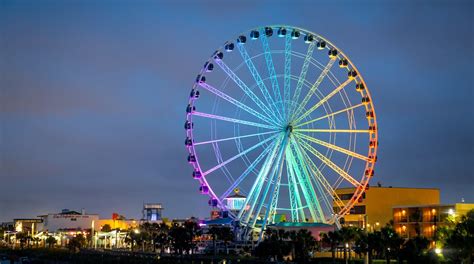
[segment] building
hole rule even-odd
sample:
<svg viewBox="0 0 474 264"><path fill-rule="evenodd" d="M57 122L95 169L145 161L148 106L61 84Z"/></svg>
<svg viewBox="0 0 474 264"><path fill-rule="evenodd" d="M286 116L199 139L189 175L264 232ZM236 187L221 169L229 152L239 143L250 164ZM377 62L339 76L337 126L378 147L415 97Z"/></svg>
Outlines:
<svg viewBox="0 0 474 264"><path fill-rule="evenodd" d="M142 221L149 222L161 222L162 220L162 212L163 208L161 203L144 203L142 213L143 211L143 216Z"/></svg>
<svg viewBox="0 0 474 264"><path fill-rule="evenodd" d="M38 216L42 219L43 224L42 231L47 231L53 233L60 231L71 230L86 230L95 228L96 223L98 223L99 219L99 214L86 214L85 210L83 209L79 212L67 209L63 209L61 213L51 213L46 215L42 215Z"/></svg>
<svg viewBox="0 0 474 264"><path fill-rule="evenodd" d="M32 235L43 228L43 223L42 219L36 218L23 218L19 219L14 219L14 231L17 232L21 232L29 234L27 235Z"/></svg>
<svg viewBox="0 0 474 264"><path fill-rule="evenodd" d="M349 214L344 216L340 223L347 226L366 227L370 230L376 230L383 226L387 223L392 220L393 215L392 208L396 206L424 204L440 204L440 191L436 188L419 188L387 187L374 187L370 186L363 194L351 210ZM340 188L335 190L336 193L345 205L352 197L356 188ZM337 204L333 204L334 212L336 213L341 209Z"/></svg>
<svg viewBox="0 0 474 264"><path fill-rule="evenodd" d="M132 219L127 219L123 216L116 213L113 213L111 219L100 219L96 222L94 227L96 231L102 231L103 227L107 225L109 226L111 230L123 230L121 231L137 228L140 224L138 220Z"/></svg>
<svg viewBox="0 0 474 264"><path fill-rule="evenodd" d="M432 238L437 228L446 224L448 217L454 219L462 215L464 215L469 211L474 209L474 204L460 203L455 204L446 204L411 205L399 206L393 207L393 215L394 227L397 233L398 233L405 238L409 238L420 235L428 238Z"/></svg>
<svg viewBox="0 0 474 264"><path fill-rule="evenodd" d="M245 196L241 194L240 193L239 189L235 189L233 194L230 195L225 198L224 199L224 203L227 209L236 214L242 209L246 199L246 196Z"/></svg>

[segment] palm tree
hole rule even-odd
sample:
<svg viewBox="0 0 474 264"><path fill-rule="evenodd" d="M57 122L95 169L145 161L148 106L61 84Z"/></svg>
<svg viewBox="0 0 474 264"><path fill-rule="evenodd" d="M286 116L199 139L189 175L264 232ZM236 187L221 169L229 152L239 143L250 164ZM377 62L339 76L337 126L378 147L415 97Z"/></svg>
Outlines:
<svg viewBox="0 0 474 264"><path fill-rule="evenodd" d="M194 251L196 247L195 242L195 238L201 235L202 233L202 231L200 227L197 222L197 219L193 217L190 218L192 219L190 219L184 223L184 227L186 231L188 240L189 240L189 244L191 251L192 254L194 254Z"/></svg>
<svg viewBox="0 0 474 264"><path fill-rule="evenodd" d="M399 253L404 240L396 233L392 226L388 225L384 227L383 227L380 232L381 236L381 245L383 246L383 250L387 263L387 264L391 263L390 262L391 255L399 256L400 254Z"/></svg>
<svg viewBox="0 0 474 264"><path fill-rule="evenodd" d="M169 245L170 238L169 236L169 232L170 230L168 225L164 223L160 223L158 226L157 231L158 229L158 233L154 238L154 244L160 245L159 246L160 250L160 256L162 256L165 247Z"/></svg>
<svg viewBox="0 0 474 264"><path fill-rule="evenodd" d="M296 231L292 230L293 231L289 231L287 234L291 244L291 255L293 261L296 257L296 251L297 235Z"/></svg>
<svg viewBox="0 0 474 264"><path fill-rule="evenodd" d="M367 251L369 262L370 263L372 263L372 260L374 252L376 252L378 257L379 255L380 257L382 250L383 252L382 245L381 231L377 231L376 232L368 233L367 238Z"/></svg>
<svg viewBox="0 0 474 264"><path fill-rule="evenodd" d="M55 238L52 236L48 236L45 241L49 248L53 247L57 242L56 238Z"/></svg>
<svg viewBox="0 0 474 264"><path fill-rule="evenodd" d="M323 242L330 245L331 247L332 257L333 263L335 263L336 251L337 246L339 245L342 240L342 238L340 232L336 231L329 231L328 233L324 233L322 237Z"/></svg>
<svg viewBox="0 0 474 264"><path fill-rule="evenodd" d="M219 231L219 227L215 226L213 226L209 228L208 233L211 237L213 242L213 253L215 257L216 255L216 242Z"/></svg>
<svg viewBox="0 0 474 264"><path fill-rule="evenodd" d="M344 259L347 264L348 259L347 256L347 251L349 251L349 261L351 257L351 251L352 245L354 242L356 238L357 234L356 228L352 227L343 227L339 230L341 237L341 242L343 243L344 253Z"/></svg>
<svg viewBox="0 0 474 264"><path fill-rule="evenodd" d="M218 239L223 241L224 243L225 251L227 255L228 253L228 243L234 240L234 234L230 227L222 227L219 232L218 235Z"/></svg>
<svg viewBox="0 0 474 264"><path fill-rule="evenodd" d="M316 240L313 236L311 232L305 229L300 229L297 233L297 237L296 258L298 261L298 263L306 263L309 258L309 254L313 252L317 245Z"/></svg>

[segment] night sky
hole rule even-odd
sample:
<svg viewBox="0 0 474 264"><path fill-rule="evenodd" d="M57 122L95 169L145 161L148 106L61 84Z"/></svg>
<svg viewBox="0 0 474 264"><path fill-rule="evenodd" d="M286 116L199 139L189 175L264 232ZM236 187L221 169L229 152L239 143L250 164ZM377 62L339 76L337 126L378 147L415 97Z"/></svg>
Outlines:
<svg viewBox="0 0 474 264"><path fill-rule="evenodd" d="M330 4L314 1L271 1L256 3L252 1L199 2L187 1L61 1L12 1L0 0L0 127L0 222L22 217L31 217L65 208L86 210L108 218L114 211L131 218L140 217L142 202L160 202L164 204L166 217L208 216L207 197L198 194L198 184L191 178L183 142L184 136L183 125L188 95L196 74L213 51L224 42L253 27L274 24L286 24L302 27L325 36L345 52L358 67L371 91L378 118L380 142L376 176L371 183L407 187L440 187L442 203L457 203L463 198L468 202L474 202L474 181L472 165L474 158L474 108L473 103L474 65L474 7L472 1L369 1L353 5L352 1Z"/></svg>

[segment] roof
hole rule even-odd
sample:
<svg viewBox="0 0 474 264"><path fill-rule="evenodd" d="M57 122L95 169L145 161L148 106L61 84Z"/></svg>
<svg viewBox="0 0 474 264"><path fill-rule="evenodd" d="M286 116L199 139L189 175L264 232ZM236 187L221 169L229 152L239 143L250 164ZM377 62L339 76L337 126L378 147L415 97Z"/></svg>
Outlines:
<svg viewBox="0 0 474 264"><path fill-rule="evenodd" d="M70 210L66 211L63 211L57 214L64 215L80 215L82 214L76 211Z"/></svg>
<svg viewBox="0 0 474 264"><path fill-rule="evenodd" d="M232 221L232 219L230 218L217 218L215 219L209 220L205 220L204 223L206 225L230 225Z"/></svg>
<svg viewBox="0 0 474 264"><path fill-rule="evenodd" d="M314 227L333 227L333 225L323 223L311 222L282 222L274 224L268 226L273 227L281 228L288 227L307 227L305 228Z"/></svg>
<svg viewBox="0 0 474 264"><path fill-rule="evenodd" d="M228 196L224 199L231 198L246 198L246 196L236 193L233 194Z"/></svg>
<svg viewBox="0 0 474 264"><path fill-rule="evenodd" d="M20 221L23 222L42 222L43 220L39 218L16 218L12 220L14 220L14 222Z"/></svg>
<svg viewBox="0 0 474 264"><path fill-rule="evenodd" d="M391 207L394 209L403 208L417 208L434 207L438 208L441 207L454 207L459 204L464 204L469 206L470 205L474 205L474 204L470 203L457 203L453 204L427 204L409 205L399 205Z"/></svg>

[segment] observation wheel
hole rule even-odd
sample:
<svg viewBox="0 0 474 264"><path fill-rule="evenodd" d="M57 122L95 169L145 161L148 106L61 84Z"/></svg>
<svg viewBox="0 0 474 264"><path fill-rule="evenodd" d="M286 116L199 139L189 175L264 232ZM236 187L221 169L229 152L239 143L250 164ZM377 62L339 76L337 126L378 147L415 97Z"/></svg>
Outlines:
<svg viewBox="0 0 474 264"><path fill-rule="evenodd" d="M188 154L187 160L192 167L192 176L199 185L199 191L209 197L209 205L222 211L225 216L232 218L247 234L251 231L263 231L267 225L280 221L293 222L316 222L332 224L337 223L362 197L374 172L378 142L376 116L371 96L361 75L349 58L339 48L323 37L304 29L282 25L255 28L228 41L207 60L197 76L188 101L185 124L186 136L185 143ZM334 190L345 187L354 188L353 195L342 197Z"/></svg>

